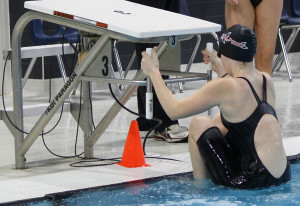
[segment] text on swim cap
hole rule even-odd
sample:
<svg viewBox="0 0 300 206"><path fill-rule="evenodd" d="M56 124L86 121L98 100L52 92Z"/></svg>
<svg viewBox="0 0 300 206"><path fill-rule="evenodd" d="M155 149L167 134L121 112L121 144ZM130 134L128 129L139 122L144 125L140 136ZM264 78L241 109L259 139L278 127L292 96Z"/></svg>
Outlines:
<svg viewBox="0 0 300 206"><path fill-rule="evenodd" d="M233 45L241 48L242 49L248 49L247 45L246 47L247 42L238 42L234 40L230 37L231 33L232 32L228 32L228 33L225 34L225 32L221 37L221 41L225 44L226 42L230 42Z"/></svg>

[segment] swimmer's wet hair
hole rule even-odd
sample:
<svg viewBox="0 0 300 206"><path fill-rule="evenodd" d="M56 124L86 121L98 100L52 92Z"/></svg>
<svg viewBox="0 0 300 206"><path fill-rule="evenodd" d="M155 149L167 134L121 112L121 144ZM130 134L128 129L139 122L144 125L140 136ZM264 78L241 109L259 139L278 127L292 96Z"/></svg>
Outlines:
<svg viewBox="0 0 300 206"><path fill-rule="evenodd" d="M256 53L257 45L257 41L255 33L249 28L245 26L237 24L224 31L220 39L218 57L219 55L220 58L221 54L231 59L244 62L249 62L253 61L253 59Z"/></svg>

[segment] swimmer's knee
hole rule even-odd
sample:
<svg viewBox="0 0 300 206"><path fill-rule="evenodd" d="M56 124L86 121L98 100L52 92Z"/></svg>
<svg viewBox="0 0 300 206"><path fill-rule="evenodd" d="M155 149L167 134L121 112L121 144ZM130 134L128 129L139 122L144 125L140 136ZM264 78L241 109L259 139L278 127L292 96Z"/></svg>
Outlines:
<svg viewBox="0 0 300 206"><path fill-rule="evenodd" d="M193 131L198 130L204 127L208 127L207 126L212 124L212 120L208 117L204 116L195 116L197 117L193 117L191 121L189 131Z"/></svg>
<svg viewBox="0 0 300 206"><path fill-rule="evenodd" d="M202 122L203 121L207 121L211 120L209 117L205 116L194 116L191 121L191 124L196 123Z"/></svg>
<svg viewBox="0 0 300 206"><path fill-rule="evenodd" d="M189 138L193 138L197 143L197 141L200 137L203 132L209 128L215 126L214 122L209 117L203 116L195 116L197 117L193 117L191 123L190 122L189 133Z"/></svg>

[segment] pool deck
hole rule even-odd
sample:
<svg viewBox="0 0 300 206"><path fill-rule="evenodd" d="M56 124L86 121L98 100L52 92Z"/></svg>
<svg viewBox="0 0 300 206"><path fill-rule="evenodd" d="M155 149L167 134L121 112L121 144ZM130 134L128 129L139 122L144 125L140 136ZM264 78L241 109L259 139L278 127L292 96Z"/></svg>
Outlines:
<svg viewBox="0 0 300 206"><path fill-rule="evenodd" d="M146 145L146 153L153 156L175 159L179 161L146 158L146 163L151 165L150 167L128 168L117 165L89 167L70 167L71 163L82 161L78 158L64 159L55 157L47 151L43 143L42 138L38 138L26 155L26 169L18 170L14 169L14 138L4 123L0 120L0 133L1 137L0 152L0 204L42 197L48 194L57 193L116 184L182 173L192 172L187 143L170 143L159 141L149 138ZM295 54L291 56L292 70L295 79L289 83L286 70L282 68L280 72L275 72L273 76L277 98L276 109L282 131L284 145L288 155L295 155L300 153L300 114L300 70L297 66L299 61ZM137 118L123 109L117 116L96 144L94 148L95 158L106 158L121 157L130 123ZM45 137L46 145L55 153L67 156L74 155L74 149L77 123L69 112L64 112L61 121L55 130ZM106 87L99 88L95 87L93 97L93 106L94 122L98 123L114 101L111 97ZM29 80L24 90L24 106L47 103L47 95L41 98L40 91L34 91L38 84L46 91L48 84L38 80ZM175 92L178 98L186 97L205 84L205 82L194 82L184 84L184 93ZM29 130L37 120L37 116L25 118L25 131ZM83 152L83 132L79 130L77 153ZM135 94L130 99L126 105L130 109L137 111ZM5 100L7 109L12 106L12 95L6 95ZM193 64L192 71L206 69L202 64ZM191 117L179 120L181 125L188 126ZM46 130L50 128L59 117L57 113ZM55 79L52 84L62 85L62 79ZM79 91L71 99L75 102L79 100ZM213 114L219 111L214 107ZM178 90L175 84L174 89ZM200 115L207 115L206 112ZM105 162L97 162L100 164Z"/></svg>

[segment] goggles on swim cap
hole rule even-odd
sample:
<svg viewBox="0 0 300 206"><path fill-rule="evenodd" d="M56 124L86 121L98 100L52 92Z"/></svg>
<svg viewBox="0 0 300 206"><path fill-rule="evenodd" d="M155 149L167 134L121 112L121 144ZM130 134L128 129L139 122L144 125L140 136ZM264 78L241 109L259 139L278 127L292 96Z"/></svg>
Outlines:
<svg viewBox="0 0 300 206"><path fill-rule="evenodd" d="M222 57L220 56L223 55L231 59L238 61L247 62L252 62L255 55L257 47L257 42L255 33L249 28L248 27L237 24L224 31L220 39L219 46L218 57Z"/></svg>

